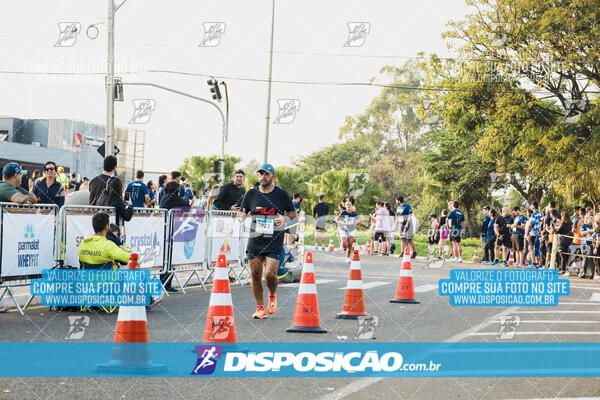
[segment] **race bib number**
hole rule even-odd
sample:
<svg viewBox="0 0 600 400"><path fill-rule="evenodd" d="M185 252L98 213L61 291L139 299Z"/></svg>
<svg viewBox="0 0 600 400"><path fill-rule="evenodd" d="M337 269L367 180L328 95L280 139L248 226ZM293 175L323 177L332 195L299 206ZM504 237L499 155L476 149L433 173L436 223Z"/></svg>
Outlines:
<svg viewBox="0 0 600 400"><path fill-rule="evenodd" d="M274 221L273 219L259 218L256 221L256 231L257 233L266 234L270 234L272 235L274 231Z"/></svg>
<svg viewBox="0 0 600 400"><path fill-rule="evenodd" d="M355 219L352 217L347 217L346 220L346 225L354 225Z"/></svg>

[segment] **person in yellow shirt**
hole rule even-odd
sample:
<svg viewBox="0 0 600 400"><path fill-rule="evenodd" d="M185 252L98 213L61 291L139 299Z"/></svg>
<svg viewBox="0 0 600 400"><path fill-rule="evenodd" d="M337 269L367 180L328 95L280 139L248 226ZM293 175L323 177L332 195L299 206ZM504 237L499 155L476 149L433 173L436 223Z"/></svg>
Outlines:
<svg viewBox="0 0 600 400"><path fill-rule="evenodd" d="M110 222L108 214L101 212L94 214L92 221L95 234L85 237L78 249L78 253L81 265L83 269L108 269L117 268L116 261L126 264L129 260L130 252L121 248L111 241L106 238L109 228Z"/></svg>

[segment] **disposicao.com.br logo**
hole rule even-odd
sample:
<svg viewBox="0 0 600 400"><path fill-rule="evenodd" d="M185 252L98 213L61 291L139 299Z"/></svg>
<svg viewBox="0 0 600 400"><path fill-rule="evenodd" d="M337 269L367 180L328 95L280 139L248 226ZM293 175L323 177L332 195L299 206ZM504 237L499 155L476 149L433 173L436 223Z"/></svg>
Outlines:
<svg viewBox="0 0 600 400"><path fill-rule="evenodd" d="M224 373L231 372L276 372L280 371L297 372L337 372L346 373L365 372L438 371L441 365L432 361L425 363L404 363L403 356L396 352L388 352L382 353L374 350L363 352L321 352L317 353L309 352L302 352L297 354L289 352L251 352L247 353L239 352L227 352L223 368Z"/></svg>

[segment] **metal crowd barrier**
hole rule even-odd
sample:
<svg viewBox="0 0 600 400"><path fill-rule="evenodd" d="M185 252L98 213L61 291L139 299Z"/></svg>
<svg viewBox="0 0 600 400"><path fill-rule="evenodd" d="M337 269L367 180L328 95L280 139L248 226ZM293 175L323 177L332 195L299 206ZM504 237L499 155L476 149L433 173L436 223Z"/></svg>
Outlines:
<svg viewBox="0 0 600 400"><path fill-rule="evenodd" d="M34 296L29 297L23 308L21 308L16 297L11 288L29 286L30 280L41 276L42 270L52 268L56 249L56 226L58 210L57 205L23 205L12 203L0 203L0 239L1 247L0 270L0 301L7 293L20 313L24 316L23 309L27 309Z"/></svg>

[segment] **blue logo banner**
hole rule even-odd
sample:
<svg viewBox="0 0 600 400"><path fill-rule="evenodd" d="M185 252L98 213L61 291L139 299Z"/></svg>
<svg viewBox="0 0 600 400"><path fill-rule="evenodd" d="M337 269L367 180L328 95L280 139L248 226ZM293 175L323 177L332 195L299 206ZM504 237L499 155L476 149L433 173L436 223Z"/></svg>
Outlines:
<svg viewBox="0 0 600 400"><path fill-rule="evenodd" d="M457 377L600 377L600 343L336 343L238 343L228 346L224 344L168 343L30 343L0 343L1 358L0 377L88 377L133 376L184 377L197 378L212 377ZM40 354L55 354L57 357L41 357Z"/></svg>

